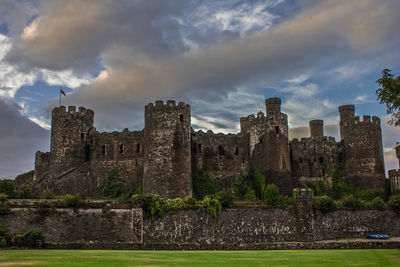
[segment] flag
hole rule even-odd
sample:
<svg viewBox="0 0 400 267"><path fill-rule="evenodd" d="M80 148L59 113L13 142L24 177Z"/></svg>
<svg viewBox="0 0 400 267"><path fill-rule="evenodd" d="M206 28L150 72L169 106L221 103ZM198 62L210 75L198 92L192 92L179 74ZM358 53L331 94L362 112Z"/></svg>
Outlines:
<svg viewBox="0 0 400 267"><path fill-rule="evenodd" d="M64 95L65 97L66 95L66 94L63 90L61 86L60 87L60 93Z"/></svg>

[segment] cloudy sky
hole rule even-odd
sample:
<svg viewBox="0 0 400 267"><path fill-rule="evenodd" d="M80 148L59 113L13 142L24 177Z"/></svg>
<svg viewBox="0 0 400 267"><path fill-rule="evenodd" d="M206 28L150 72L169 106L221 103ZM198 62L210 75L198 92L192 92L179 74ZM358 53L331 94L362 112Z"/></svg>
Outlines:
<svg viewBox="0 0 400 267"><path fill-rule="evenodd" d="M239 117L265 110L263 98L281 97L283 111L289 115L291 138L308 136L308 120L324 119L326 133L339 139L337 106L345 104L355 104L357 115L370 114L382 117L386 169L398 168L392 148L400 136L400 129L386 124L389 118L385 112L385 106L377 104L375 91L378 87L376 83L383 68L388 68L400 75L400 15L400 1L396 0L265 0L261 1L175 0L92 0L46 1L0 0L0 177L13 178L17 174L33 169L34 154L36 150L49 151L50 110L58 104L59 85L68 93L62 100L64 105L84 106L95 110L95 125L99 131L120 131L127 127L132 130L143 129L144 105L159 99L173 99L192 104L192 121L194 129L210 129L216 132L239 132Z"/></svg>

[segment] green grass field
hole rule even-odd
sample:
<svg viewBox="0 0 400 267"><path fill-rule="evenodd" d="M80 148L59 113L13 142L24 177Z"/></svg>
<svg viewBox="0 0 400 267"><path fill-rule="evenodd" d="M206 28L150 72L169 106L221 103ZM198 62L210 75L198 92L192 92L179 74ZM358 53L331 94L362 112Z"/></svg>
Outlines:
<svg viewBox="0 0 400 267"><path fill-rule="evenodd" d="M0 250L0 267L9 266L192 266L190 267L199 266L400 266L400 250L394 250L387 249L383 250L307 250L255 251L141 251L119 250Z"/></svg>

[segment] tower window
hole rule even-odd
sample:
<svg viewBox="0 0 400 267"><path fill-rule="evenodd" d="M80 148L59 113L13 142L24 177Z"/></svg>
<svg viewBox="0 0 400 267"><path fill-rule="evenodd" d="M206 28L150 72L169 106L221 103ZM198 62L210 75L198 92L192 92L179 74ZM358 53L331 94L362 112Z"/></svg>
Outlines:
<svg viewBox="0 0 400 267"><path fill-rule="evenodd" d="M81 133L81 141L84 141L85 137L85 133Z"/></svg>
<svg viewBox="0 0 400 267"><path fill-rule="evenodd" d="M141 144L137 144L136 147L136 153L140 153L140 148L141 150L140 145Z"/></svg>
<svg viewBox="0 0 400 267"><path fill-rule="evenodd" d="M262 137L259 138L259 143L262 144L263 140L262 141Z"/></svg>
<svg viewBox="0 0 400 267"><path fill-rule="evenodd" d="M278 133L276 134L280 133L280 129L279 126L275 126L275 133Z"/></svg>
<svg viewBox="0 0 400 267"><path fill-rule="evenodd" d="M238 155L239 153L239 149L237 145L235 148L235 155Z"/></svg>
<svg viewBox="0 0 400 267"><path fill-rule="evenodd" d="M322 157L319 158L319 163L322 163L320 164L324 163L324 158Z"/></svg>
<svg viewBox="0 0 400 267"><path fill-rule="evenodd" d="M224 150L222 146L220 145L218 148L219 155L224 155Z"/></svg>
<svg viewBox="0 0 400 267"><path fill-rule="evenodd" d="M122 144L120 144L119 149L119 153L122 154L123 154L124 150L124 145Z"/></svg>
<svg viewBox="0 0 400 267"><path fill-rule="evenodd" d="M180 122L184 122L184 117L181 113L180 118Z"/></svg>
<svg viewBox="0 0 400 267"><path fill-rule="evenodd" d="M106 146L104 145L101 146L101 151L102 155L106 155Z"/></svg>

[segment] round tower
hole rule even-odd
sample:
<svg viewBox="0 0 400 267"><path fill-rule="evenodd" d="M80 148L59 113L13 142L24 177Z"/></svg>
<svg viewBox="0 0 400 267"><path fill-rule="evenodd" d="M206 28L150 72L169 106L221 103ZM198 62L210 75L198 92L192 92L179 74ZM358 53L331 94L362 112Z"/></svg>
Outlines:
<svg viewBox="0 0 400 267"><path fill-rule="evenodd" d="M311 137L320 137L324 136L323 127L323 120L313 120L309 122L310 132Z"/></svg>
<svg viewBox="0 0 400 267"><path fill-rule="evenodd" d="M383 188L385 176L384 168L383 151L380 119L374 116L364 115L360 121L359 116L354 116L354 105L339 106L340 122L340 127L341 141L343 145L344 156L343 163L345 177L350 181L352 185L362 188L368 188L379 189Z"/></svg>
<svg viewBox="0 0 400 267"><path fill-rule="evenodd" d="M57 176L59 173L71 168L76 167L87 159L87 151L85 148L88 132L90 127L93 127L94 123L94 113L92 110L81 107L80 106L78 112L75 106L69 106L67 111L64 105L53 109L52 115L50 153L50 163L53 176Z"/></svg>
<svg viewBox="0 0 400 267"><path fill-rule="evenodd" d="M192 196L191 165L191 151L190 147L191 129L191 119L190 106L182 102L177 105L171 100L165 104L161 101L156 101L155 106L151 103L145 106L144 149L144 162L143 185L143 193L156 194L165 197L172 198Z"/></svg>

